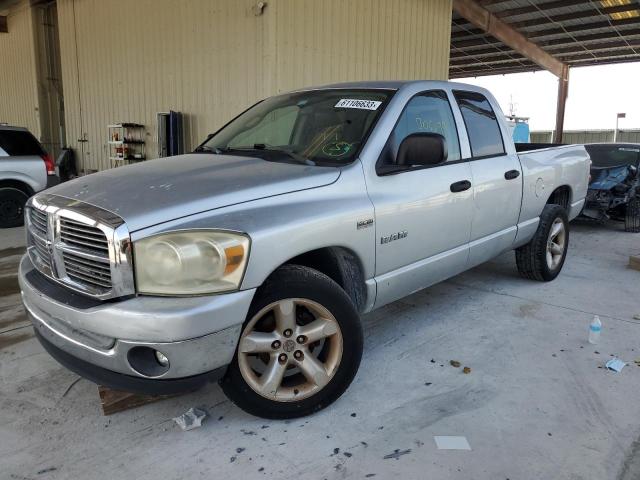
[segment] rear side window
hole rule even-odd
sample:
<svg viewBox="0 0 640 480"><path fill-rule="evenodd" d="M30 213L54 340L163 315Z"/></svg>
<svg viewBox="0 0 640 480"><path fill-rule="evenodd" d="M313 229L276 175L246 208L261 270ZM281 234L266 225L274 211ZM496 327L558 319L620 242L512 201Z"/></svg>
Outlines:
<svg viewBox="0 0 640 480"><path fill-rule="evenodd" d="M487 99L481 94L475 92L455 91L454 94L460 108L465 124L469 138L473 158L501 155L505 154L505 150L501 132L495 113Z"/></svg>
<svg viewBox="0 0 640 480"><path fill-rule="evenodd" d="M0 147L10 156L41 156L46 154L34 136L29 131L13 130L0 130Z"/></svg>

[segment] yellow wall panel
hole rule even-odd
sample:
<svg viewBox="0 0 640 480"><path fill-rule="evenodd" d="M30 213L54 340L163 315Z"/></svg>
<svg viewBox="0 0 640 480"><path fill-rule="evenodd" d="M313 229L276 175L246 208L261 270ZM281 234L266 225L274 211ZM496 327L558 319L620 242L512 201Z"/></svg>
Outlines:
<svg viewBox="0 0 640 480"><path fill-rule="evenodd" d="M40 139L40 129L38 107L38 94L32 17L30 8L26 0L10 10L8 17L8 27L9 33L0 33L0 121L13 125L27 127L36 137Z"/></svg>
<svg viewBox="0 0 640 480"><path fill-rule="evenodd" d="M173 110L185 113L185 144L192 149L210 132L255 101L270 94L272 88L266 72L270 70L264 18L253 14L251 0L135 0L59 0L58 8L66 118L67 141L77 152L87 169L109 169L107 149L107 125L119 122L137 122L145 125L147 132L146 144L147 158L157 155L156 113Z"/></svg>
<svg viewBox="0 0 640 480"><path fill-rule="evenodd" d="M109 168L106 143L108 123L137 122L145 125L147 130L146 146L148 159L157 155L156 113L172 109L185 113L185 142L187 149L193 148L209 134L256 101L272 94L306 86L352 80L401 79L443 79L447 78L451 13L451 0L270 0L261 15L255 14L255 0L58 0L67 141L77 152L80 165L92 170Z"/></svg>

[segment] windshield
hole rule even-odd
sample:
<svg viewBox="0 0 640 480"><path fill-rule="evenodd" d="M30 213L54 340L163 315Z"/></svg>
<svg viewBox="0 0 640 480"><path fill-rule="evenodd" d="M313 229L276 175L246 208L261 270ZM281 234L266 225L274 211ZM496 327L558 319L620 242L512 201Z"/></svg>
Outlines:
<svg viewBox="0 0 640 480"><path fill-rule="evenodd" d="M640 145L636 146L632 145L624 146L615 146L603 144L604 145L587 145L585 146L593 163L593 167L603 168L627 165L639 166L640 156Z"/></svg>
<svg viewBox="0 0 640 480"><path fill-rule="evenodd" d="M366 140L369 133L394 92L389 90L343 89L327 89L292 93L269 98L254 106L229 123L195 150L201 152L250 154L257 152L267 160L282 161L291 161L310 164L337 165L347 164L354 160Z"/></svg>

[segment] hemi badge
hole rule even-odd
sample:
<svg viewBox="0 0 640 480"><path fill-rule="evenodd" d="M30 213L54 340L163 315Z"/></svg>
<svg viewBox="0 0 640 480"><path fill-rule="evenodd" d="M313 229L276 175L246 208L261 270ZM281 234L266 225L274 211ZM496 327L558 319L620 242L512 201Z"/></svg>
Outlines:
<svg viewBox="0 0 640 480"><path fill-rule="evenodd" d="M373 218L367 218L369 219L359 220L357 222L357 228L358 230L362 229L367 228L373 225L374 221Z"/></svg>

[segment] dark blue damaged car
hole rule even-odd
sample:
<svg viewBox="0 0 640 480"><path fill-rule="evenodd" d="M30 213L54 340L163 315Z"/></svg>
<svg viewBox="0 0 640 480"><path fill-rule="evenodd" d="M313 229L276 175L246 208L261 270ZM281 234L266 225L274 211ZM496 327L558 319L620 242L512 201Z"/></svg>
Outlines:
<svg viewBox="0 0 640 480"><path fill-rule="evenodd" d="M596 144L584 145L592 161L590 183L582 216L603 222L609 219L623 221L625 225L625 230L631 232L640 232L640 144L619 144Z"/></svg>

